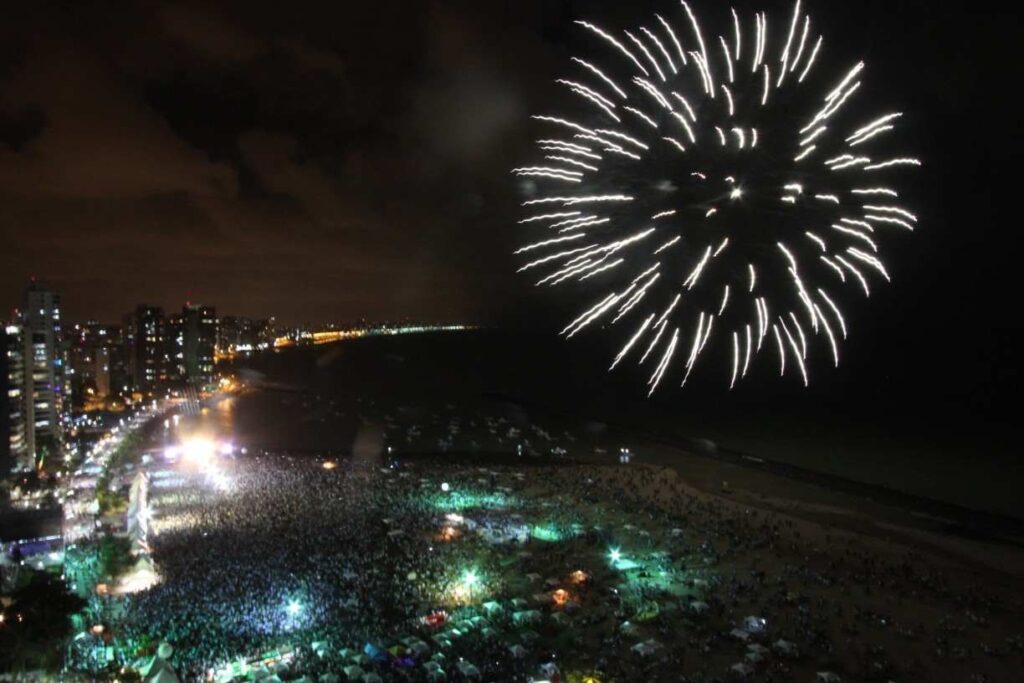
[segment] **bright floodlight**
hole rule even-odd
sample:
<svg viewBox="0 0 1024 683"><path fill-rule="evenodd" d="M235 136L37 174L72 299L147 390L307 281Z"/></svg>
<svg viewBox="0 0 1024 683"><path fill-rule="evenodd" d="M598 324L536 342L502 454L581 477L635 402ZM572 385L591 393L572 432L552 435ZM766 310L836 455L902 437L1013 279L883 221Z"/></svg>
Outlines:
<svg viewBox="0 0 1024 683"><path fill-rule="evenodd" d="M301 605L297 600L292 600L288 602L287 611L290 616L294 616L298 615L301 610Z"/></svg>
<svg viewBox="0 0 1024 683"><path fill-rule="evenodd" d="M441 490L444 492L449 492L450 490L450 486L447 482L443 482L441 485Z"/></svg>
<svg viewBox="0 0 1024 683"><path fill-rule="evenodd" d="M474 570L470 570L465 573L463 580L466 586L471 587L475 585L478 582L479 578Z"/></svg>
<svg viewBox="0 0 1024 683"><path fill-rule="evenodd" d="M610 558L613 563L617 563L621 558L621 551L617 548L613 548L609 554Z"/></svg>
<svg viewBox="0 0 1024 683"><path fill-rule="evenodd" d="M201 465L207 465L213 460L216 453L216 445L210 439L199 437L186 440L182 445L182 453L184 460Z"/></svg>

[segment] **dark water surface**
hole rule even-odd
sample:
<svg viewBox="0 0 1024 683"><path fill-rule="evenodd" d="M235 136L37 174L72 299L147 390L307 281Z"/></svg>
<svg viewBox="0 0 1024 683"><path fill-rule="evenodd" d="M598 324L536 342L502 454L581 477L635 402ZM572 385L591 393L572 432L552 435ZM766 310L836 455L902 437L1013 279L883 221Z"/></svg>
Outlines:
<svg viewBox="0 0 1024 683"><path fill-rule="evenodd" d="M826 375L806 391L793 379L777 382L770 367L752 393L729 392L719 383L696 383L681 391L672 388L649 401L643 386L647 374L629 370L609 376L605 351L541 336L512 336L490 330L367 339L271 353L238 364L235 370L262 388L210 409L229 426L239 444L281 450L349 450L363 421L380 421L384 415L401 425L430 421L432 414L503 415L521 423L540 420L585 435L634 433L687 447L699 438L731 450L971 508L1024 518L1024 497L1018 495L1024 472L1009 425L935 396L903 396L881 390L871 397L844 395L837 378Z"/></svg>

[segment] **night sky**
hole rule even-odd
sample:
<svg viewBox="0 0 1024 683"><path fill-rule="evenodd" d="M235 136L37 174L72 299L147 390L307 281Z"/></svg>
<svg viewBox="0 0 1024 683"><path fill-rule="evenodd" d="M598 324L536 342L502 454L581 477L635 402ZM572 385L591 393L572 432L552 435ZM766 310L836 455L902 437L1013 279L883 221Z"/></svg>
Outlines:
<svg viewBox="0 0 1024 683"><path fill-rule="evenodd" d="M174 308L187 299L215 304L222 313L277 317L291 322L399 317L471 321L554 332L576 299L540 298L514 272L519 197L508 169L529 159L530 114L546 108L572 49L580 44L572 19L587 17L618 28L633 25L651 11L680 12L676 2L493 1L284 3L250 1L213 3L147 2L34 2L5 10L0 32L0 309L9 311L32 275L62 291L69 317L114 320L142 300ZM823 57L866 59L874 98L908 113L904 137L927 164L914 181L921 230L888 253L895 283L852 312L857 330L835 388L871 375L882 392L888 383L962 397L973 404L999 405L1020 380L1020 234L1018 177L1021 142L1016 90L1021 80L1018 14L974 3L876 0L856 3L805 2L834 52ZM792 3L759 3L781 18ZM721 3L696 3L704 17Z"/></svg>

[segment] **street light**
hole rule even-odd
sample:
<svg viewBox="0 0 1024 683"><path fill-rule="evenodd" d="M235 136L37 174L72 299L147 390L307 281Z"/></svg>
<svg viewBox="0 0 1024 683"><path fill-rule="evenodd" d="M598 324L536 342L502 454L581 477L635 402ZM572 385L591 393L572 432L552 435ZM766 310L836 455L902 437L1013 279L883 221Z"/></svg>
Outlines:
<svg viewBox="0 0 1024 683"><path fill-rule="evenodd" d="M298 615L302 608L300 603L296 600L290 600L287 606L287 611L289 615L293 617Z"/></svg>
<svg viewBox="0 0 1024 683"><path fill-rule="evenodd" d="M609 556L613 564L617 564L620 560L622 556L620 549L614 548L610 550Z"/></svg>

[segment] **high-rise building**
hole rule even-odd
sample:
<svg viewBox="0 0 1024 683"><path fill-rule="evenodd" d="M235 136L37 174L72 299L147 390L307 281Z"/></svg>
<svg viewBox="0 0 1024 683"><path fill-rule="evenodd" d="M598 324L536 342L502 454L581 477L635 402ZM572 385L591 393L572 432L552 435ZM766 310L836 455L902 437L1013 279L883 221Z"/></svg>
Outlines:
<svg viewBox="0 0 1024 683"><path fill-rule="evenodd" d="M182 353L184 364L184 374L190 381L206 384L212 382L214 375L215 350L217 341L217 323L215 307L186 304L181 312Z"/></svg>
<svg viewBox="0 0 1024 683"><path fill-rule="evenodd" d="M13 323L0 326L0 473L5 473L10 470L19 471L31 470L34 464L28 449L26 434L25 409L24 338L20 325Z"/></svg>
<svg viewBox="0 0 1024 683"><path fill-rule="evenodd" d="M255 320L251 318L236 316L223 316L218 322L218 331L217 354L222 357L231 357L237 355L247 355L266 347L265 342L268 335L267 330L270 325L270 320Z"/></svg>
<svg viewBox="0 0 1024 683"><path fill-rule="evenodd" d="M66 352L62 332L60 297L39 282L32 282L26 290L24 307L20 315L24 339L25 407L26 436L28 452L34 455L36 467L43 467L63 453L62 434L68 415L68 390L66 372Z"/></svg>
<svg viewBox="0 0 1024 683"><path fill-rule="evenodd" d="M70 357L70 366L73 374L72 385L72 394L77 405L84 405L97 400L101 401L114 395L124 393L126 382L124 363L124 347L123 332L121 326L100 324L94 321L90 321L84 324L76 324L71 332Z"/></svg>
<svg viewBox="0 0 1024 683"><path fill-rule="evenodd" d="M128 360L128 371L135 389L145 392L154 390L159 382L166 377L167 356L166 341L166 323L162 307L139 305L134 312L128 316L125 328L125 341Z"/></svg>

